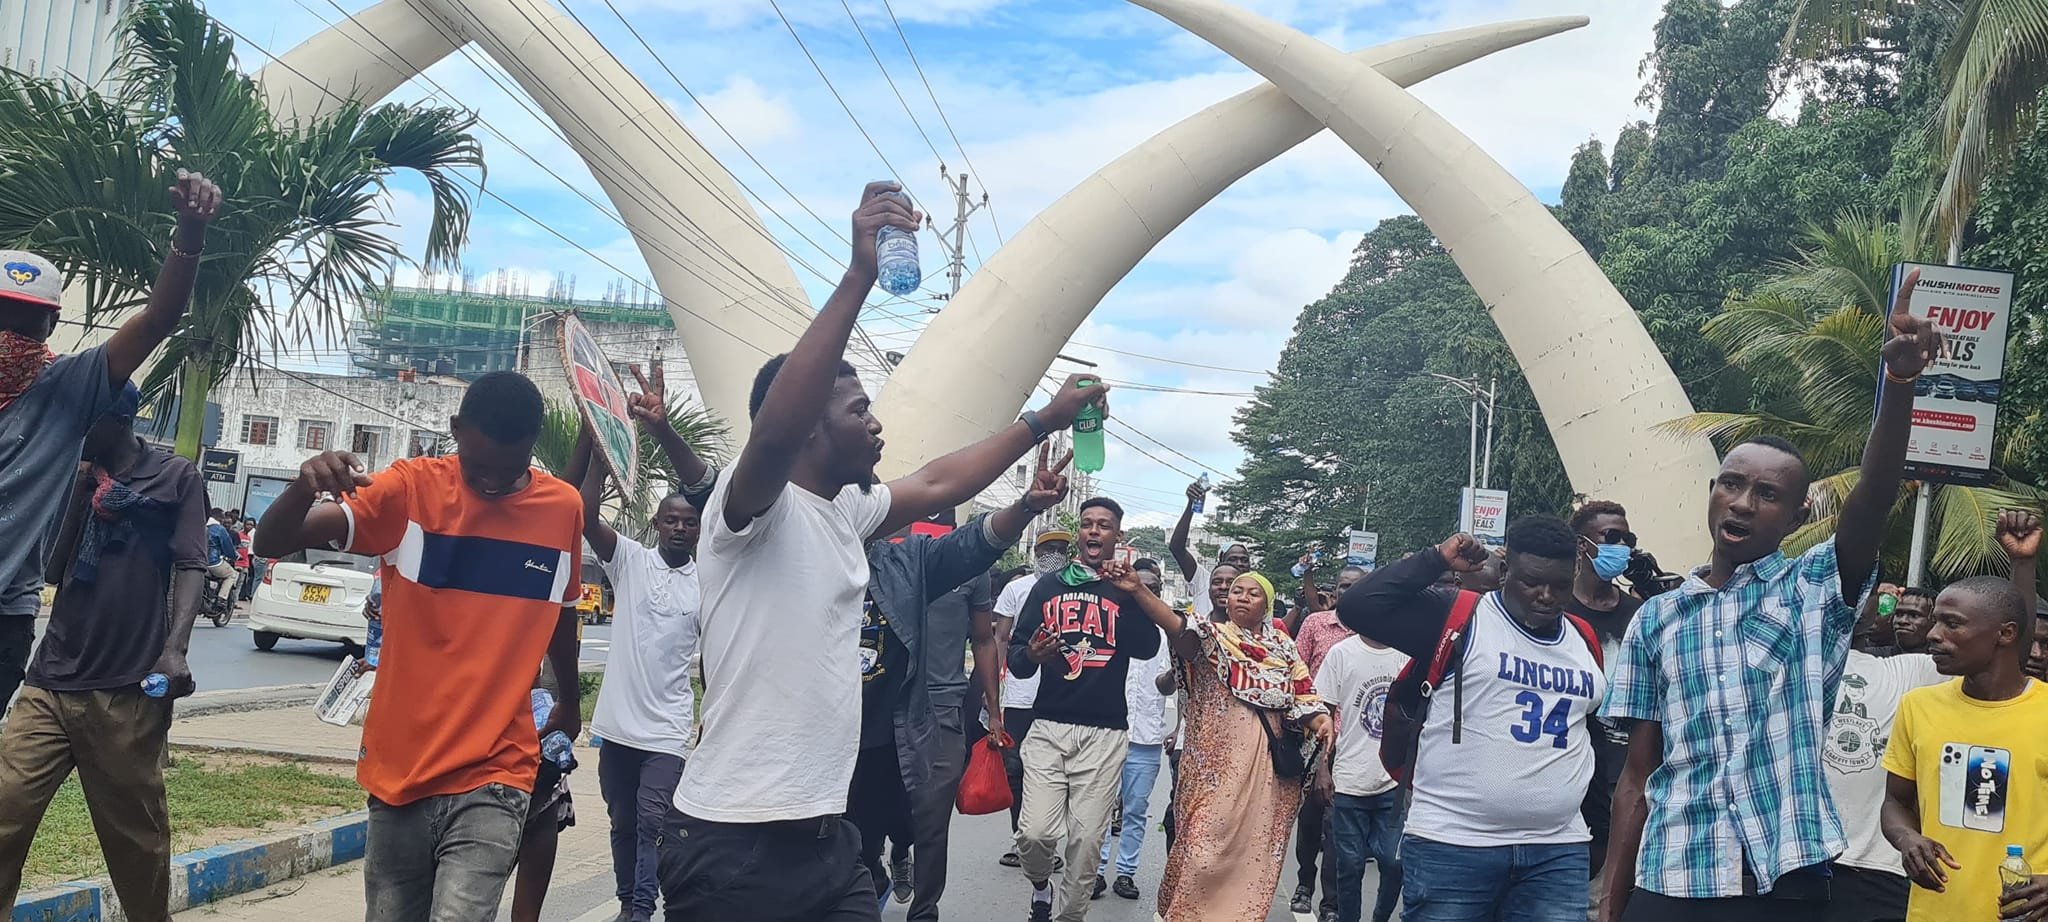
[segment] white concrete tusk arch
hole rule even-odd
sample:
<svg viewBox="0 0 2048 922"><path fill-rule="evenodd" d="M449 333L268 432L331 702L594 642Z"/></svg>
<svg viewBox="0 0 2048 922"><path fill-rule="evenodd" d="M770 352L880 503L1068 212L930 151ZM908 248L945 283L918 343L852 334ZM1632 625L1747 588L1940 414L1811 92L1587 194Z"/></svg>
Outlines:
<svg viewBox="0 0 2048 922"><path fill-rule="evenodd" d="M1220 102L1164 130L1113 161L1036 216L975 271L894 372L876 404L892 448L880 471L885 478L903 475L924 461L992 432L1014 419L1067 341L1108 292L1165 236L1240 178L1324 130L1324 125L1270 82ZM1492 53L1586 25L1585 17L1556 17L1492 24L1409 38L1355 52L1353 59L1407 86Z"/></svg>
<svg viewBox="0 0 2048 922"><path fill-rule="evenodd" d="M1366 159L1443 242L1484 302L1529 380L1575 490L1626 504L1633 528L1667 561L1686 564L1706 559L1704 500L1718 462L1708 440L1653 433L1651 426L1692 412L1688 397L1632 309L1576 240L1532 193L1460 131L1395 83L1307 34L1215 0L1132 0L1204 39L1274 83Z"/></svg>

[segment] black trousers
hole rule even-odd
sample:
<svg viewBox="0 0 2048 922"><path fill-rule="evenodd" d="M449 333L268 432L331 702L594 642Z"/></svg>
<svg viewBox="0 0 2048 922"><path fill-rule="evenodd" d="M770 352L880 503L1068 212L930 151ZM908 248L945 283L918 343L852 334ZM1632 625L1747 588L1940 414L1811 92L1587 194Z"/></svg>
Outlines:
<svg viewBox="0 0 2048 922"><path fill-rule="evenodd" d="M1822 918L1825 922L1903 922L1907 914L1911 883L1909 879L1899 874L1855 868L1838 863L1832 866L1831 899Z"/></svg>
<svg viewBox="0 0 2048 922"><path fill-rule="evenodd" d="M1010 810L1010 819L1013 832L1017 829L1021 810L1023 786L1023 769L1020 752L1021 745L1035 719L1033 710L1028 708L1006 709L1004 714L1005 730L1011 737L1015 744L1001 751L1013 798Z"/></svg>
<svg viewBox="0 0 2048 922"><path fill-rule="evenodd" d="M874 922L881 917L874 883L860 859L860 834L851 822L838 816L753 824L715 823L671 810L658 846L665 922Z"/></svg>
<svg viewBox="0 0 2048 922"><path fill-rule="evenodd" d="M1317 804L1310 798L1304 797L1299 811L1295 841L1295 852L1298 865L1297 888L1315 892L1318 875L1317 859L1328 839L1327 828L1327 808ZM1323 861L1321 870L1322 894L1317 903L1318 916L1335 913L1337 906L1336 862L1331 859Z"/></svg>
<svg viewBox="0 0 2048 922"><path fill-rule="evenodd" d="M912 922L934 922L939 918L938 905L946 886L950 824L968 752L961 724L965 708L944 708L936 711L937 725L932 740L931 775L926 785L912 797L911 818L915 844L914 895L906 916Z"/></svg>
<svg viewBox="0 0 2048 922"><path fill-rule="evenodd" d="M1823 922L1829 901L1781 899L1764 896L1750 896L1708 899L1677 899L1637 888L1629 899L1621 922Z"/></svg>
<svg viewBox="0 0 2048 922"><path fill-rule="evenodd" d="M862 864L873 880L876 898L889 892L892 883L888 869L883 860L883 844L885 839L914 844L910 797L904 788L896 746L886 744L860 749L849 794L847 818L856 826L860 840L859 854Z"/></svg>
<svg viewBox="0 0 2048 922"><path fill-rule="evenodd" d="M31 614L18 615L0 615L0 714L4 714L15 693L22 684L34 641L35 616Z"/></svg>

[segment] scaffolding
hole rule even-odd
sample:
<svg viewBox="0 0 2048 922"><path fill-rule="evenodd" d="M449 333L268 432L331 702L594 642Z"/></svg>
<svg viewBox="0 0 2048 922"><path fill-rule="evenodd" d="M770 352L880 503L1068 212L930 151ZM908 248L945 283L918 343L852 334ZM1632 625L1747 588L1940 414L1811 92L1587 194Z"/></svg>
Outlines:
<svg viewBox="0 0 2048 922"><path fill-rule="evenodd" d="M527 363L530 348L551 346L552 338L535 339L538 321L562 312L575 312L587 325L643 327L658 340L667 340L674 323L659 299L633 296L634 287L622 282L609 286L604 299L574 299L574 279L557 275L544 295L525 294L525 280L502 270L488 275L481 286L472 274L446 289L395 287L375 291L365 298L362 315L350 325L349 356L355 371L366 376L397 378L402 374L452 376L468 381L491 371L522 369Z"/></svg>

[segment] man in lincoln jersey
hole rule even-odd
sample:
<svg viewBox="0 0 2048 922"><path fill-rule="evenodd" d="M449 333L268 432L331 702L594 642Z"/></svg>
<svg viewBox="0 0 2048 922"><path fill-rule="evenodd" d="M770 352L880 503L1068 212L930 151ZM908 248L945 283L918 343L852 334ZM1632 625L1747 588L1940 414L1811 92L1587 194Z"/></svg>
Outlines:
<svg viewBox="0 0 2048 922"><path fill-rule="evenodd" d="M1055 846L1065 837L1062 922L1081 922L1088 910L1099 850L1110 822L1126 756L1128 717L1125 689L1130 661L1150 658L1159 650L1161 634L1128 593L1101 579L1097 570L1111 559L1121 538L1122 507L1108 498L1096 497L1082 503L1076 560L1036 580L1018 616L1010 643L1009 668L1013 675L1026 680L1047 667L1039 684L1030 734L1019 744L1025 776L1018 842L1022 867L1033 888L1029 919L1044 922L1051 918Z"/></svg>
<svg viewBox="0 0 2048 922"><path fill-rule="evenodd" d="M1416 745L1411 809L1399 853L1403 874L1403 918L1411 922L1468 922L1513 918L1519 922L1584 922L1589 832L1579 810L1595 766L1587 719L1603 699L1605 688L1598 650L1590 643L1591 629L1565 613L1576 573L1576 537L1562 520L1532 515L1509 527L1501 588L1481 597L1455 647L1442 684L1453 685L1454 693L1434 695ZM1478 569L1484 550L1473 537L1459 533L1431 551L1418 552L1376 571L1340 599L1338 614L1345 625L1415 658L1417 669L1426 669L1449 625L1459 594L1434 585L1446 566L1463 573Z"/></svg>

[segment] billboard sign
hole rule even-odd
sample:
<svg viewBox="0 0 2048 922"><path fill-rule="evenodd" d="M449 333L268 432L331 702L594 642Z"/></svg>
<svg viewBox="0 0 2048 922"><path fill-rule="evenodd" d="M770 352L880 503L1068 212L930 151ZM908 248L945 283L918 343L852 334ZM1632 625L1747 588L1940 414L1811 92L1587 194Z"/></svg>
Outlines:
<svg viewBox="0 0 2048 922"><path fill-rule="evenodd" d="M1466 523L1468 532L1488 544L1498 545L1504 541L1507 522L1507 509L1508 495L1506 491L1465 488L1462 506L1464 514L1461 519Z"/></svg>
<svg viewBox="0 0 2048 922"><path fill-rule="evenodd" d="M1369 569L1376 567L1377 553L1379 537L1376 532L1353 529L1349 533L1346 561L1347 565L1362 567Z"/></svg>
<svg viewBox="0 0 2048 922"><path fill-rule="evenodd" d="M238 481L240 452L232 450L205 448L201 452L200 467L205 482L232 484Z"/></svg>
<svg viewBox="0 0 2048 922"><path fill-rule="evenodd" d="M1894 267L1891 291L1895 293L1907 272L1917 268L1921 275L1907 308L1915 315L1928 318L1943 335L1942 351L1915 381L1911 431L1907 456L1907 477L1976 486L1989 483L2008 329L2015 276L2008 272L1951 266L1903 263Z"/></svg>

